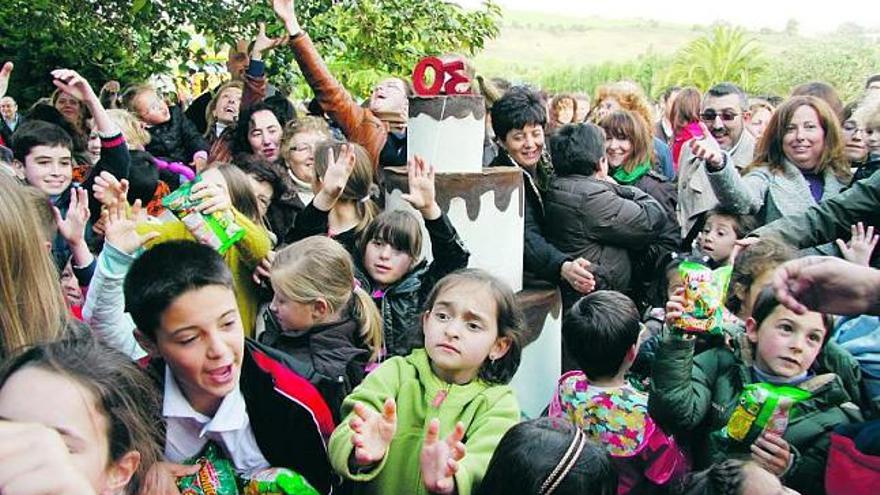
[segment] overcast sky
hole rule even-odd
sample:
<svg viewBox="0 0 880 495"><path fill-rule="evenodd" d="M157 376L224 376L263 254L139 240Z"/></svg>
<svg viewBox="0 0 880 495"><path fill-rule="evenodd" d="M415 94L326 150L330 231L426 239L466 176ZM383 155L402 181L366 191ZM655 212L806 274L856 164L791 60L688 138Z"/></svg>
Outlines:
<svg viewBox="0 0 880 495"><path fill-rule="evenodd" d="M859 0L836 0L832 2L812 0L737 0L730 2L703 2L692 0L495 0L497 4L509 9L573 14L586 16L595 15L606 18L634 18L638 17L691 24L709 24L720 19L755 29L767 27L777 30L783 29L790 18L798 20L802 34L835 30L843 22L854 22L866 27L880 27L880 6L877 1ZM481 5L481 0L454 0L455 2L468 7Z"/></svg>

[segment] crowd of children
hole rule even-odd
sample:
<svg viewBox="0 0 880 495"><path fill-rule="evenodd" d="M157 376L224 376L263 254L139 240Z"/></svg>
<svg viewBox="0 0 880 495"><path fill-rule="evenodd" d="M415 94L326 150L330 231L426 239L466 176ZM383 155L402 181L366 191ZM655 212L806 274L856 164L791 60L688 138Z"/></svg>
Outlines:
<svg viewBox="0 0 880 495"><path fill-rule="evenodd" d="M708 494L847 493L880 480L876 418L880 404L878 316L858 313L841 317L792 305L782 294L804 288L779 281L780 266L805 254L760 227L773 217L793 218L842 195L845 155L864 189L874 182L880 132L880 100L869 93L836 121L822 95L793 97L776 110L767 102L749 107L740 88L723 82L704 95L694 87L671 93L661 119L654 119L646 98L634 82L619 82L600 87L592 111L585 95L558 94L551 101L530 88L480 82L491 118L484 162L522 169L526 285L548 283L561 294L564 368L542 418L524 418L511 382L521 363L529 329L515 292L491 273L469 267L469 250L438 202L434 168L419 156L407 161L406 209L383 210L383 165L398 165L405 152L406 85L396 78L383 81L363 109L330 76L297 19L292 2L273 2L290 40L270 40L262 27L247 64L206 100L203 129L149 85L134 84L118 98L95 94L90 83L70 68L50 71L57 90L50 105L37 103L0 142L0 189L0 494L372 493L381 494ZM306 117L281 95L268 97L262 52L288 45L318 96ZM868 273L878 241L875 218L866 214L809 249L835 254ZM768 113L760 135L745 127L749 108ZM0 69L0 99L6 93L12 64Z"/></svg>

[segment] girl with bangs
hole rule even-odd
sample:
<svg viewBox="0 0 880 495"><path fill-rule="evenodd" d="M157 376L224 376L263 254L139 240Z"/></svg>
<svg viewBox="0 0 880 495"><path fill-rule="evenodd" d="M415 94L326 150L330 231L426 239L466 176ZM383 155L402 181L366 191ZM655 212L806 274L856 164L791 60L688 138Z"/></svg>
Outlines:
<svg viewBox="0 0 880 495"><path fill-rule="evenodd" d="M419 320L424 303L437 281L453 271L467 266L469 254L453 226L436 201L433 167L428 166L419 156L408 164L409 193L402 197L421 214L430 239L433 259L430 263L422 257L422 232L420 221L408 211L386 211L374 219L365 229L358 242L359 260L359 283L372 297L382 315L385 340L385 350L388 356L406 356L414 347L422 347L422 335L419 329Z"/></svg>

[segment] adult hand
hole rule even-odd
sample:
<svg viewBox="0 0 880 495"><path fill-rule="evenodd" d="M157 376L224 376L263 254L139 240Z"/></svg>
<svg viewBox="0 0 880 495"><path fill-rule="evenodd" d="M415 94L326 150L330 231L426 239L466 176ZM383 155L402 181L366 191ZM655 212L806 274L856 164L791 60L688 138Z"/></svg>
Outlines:
<svg viewBox="0 0 880 495"><path fill-rule="evenodd" d="M314 206L320 210L325 211L330 211L342 193L353 170L356 162L356 158L353 147L349 144L344 144L340 151L339 157L335 158L332 148L328 150L328 167L324 175L320 180L320 190L316 195L313 201Z"/></svg>
<svg viewBox="0 0 880 495"><path fill-rule="evenodd" d="M180 495L177 485L178 478L195 474L199 471L201 465L184 465L167 462L158 462L148 469L138 495Z"/></svg>
<svg viewBox="0 0 880 495"><path fill-rule="evenodd" d="M64 495L95 494L95 490L73 461L68 449L59 433L43 425L22 423L7 421L0 421L0 493L22 495L41 495L45 494Z"/></svg>
<svg viewBox="0 0 880 495"><path fill-rule="evenodd" d="M842 253L844 259L853 263L864 266L869 266L872 253L880 239L880 235L874 235L874 226L869 226L866 230L862 222L858 222L858 225L851 225L851 240L847 243L841 239L837 239L836 243Z"/></svg>
<svg viewBox="0 0 880 495"><path fill-rule="evenodd" d="M595 279L593 275L589 270L591 263L583 258L579 258L573 261L567 261L562 264L560 273L562 278L569 283L573 289L582 294L587 294L591 292L595 289Z"/></svg>
<svg viewBox="0 0 880 495"><path fill-rule="evenodd" d="M118 94L120 90L120 83L115 80L110 80L104 84L100 90L100 93L109 93Z"/></svg>
<svg viewBox="0 0 880 495"><path fill-rule="evenodd" d="M61 90L75 97L85 103L94 102L98 99L90 85L85 79L75 71L67 69L57 69L50 72L53 78L53 84Z"/></svg>
<svg viewBox="0 0 880 495"><path fill-rule="evenodd" d="M251 53L251 60L261 60L264 53L286 43L288 39L287 35L276 38L269 38L266 34L266 27L265 23L260 23L258 35L254 41Z"/></svg>
<svg viewBox="0 0 880 495"><path fill-rule="evenodd" d="M355 464L359 466L368 466L382 460L386 454L389 446L396 432L397 423L396 406L394 398L387 398L383 406L383 410L381 414L362 403L356 403L354 407L355 417L350 420L349 424L354 433L351 439L354 448L353 453Z"/></svg>
<svg viewBox="0 0 880 495"><path fill-rule="evenodd" d="M87 193L84 189L78 188L71 189L69 204L66 217L62 217L61 211L57 207L53 206L53 211L59 234L71 247L77 246L84 241L85 229L90 216Z"/></svg>
<svg viewBox="0 0 880 495"><path fill-rule="evenodd" d="M702 131L703 137L690 140L689 145L694 156L705 161L710 169L715 171L720 170L724 162L724 155L719 145L710 132L704 123L700 123L700 127Z"/></svg>
<svg viewBox="0 0 880 495"><path fill-rule="evenodd" d="M874 314L880 316L880 271L858 265L833 257L810 256L790 261L780 266L774 274L773 283L777 298L783 304L796 313L802 314L809 310L842 315Z"/></svg>
<svg viewBox="0 0 880 495"><path fill-rule="evenodd" d="M788 468L791 458L791 452L788 442L781 437L773 433L763 432L750 447L752 460L760 466L776 476L782 476Z"/></svg>
<svg viewBox="0 0 880 495"><path fill-rule="evenodd" d="M0 69L0 97L5 96L8 89L9 80L11 76L14 66L12 62L6 62Z"/></svg>
<svg viewBox="0 0 880 495"><path fill-rule="evenodd" d="M416 155L413 159L409 160L407 166L409 192L400 196L421 213L424 218L430 220L434 220L440 217L442 212L439 206L436 202L435 179L435 171L433 165L428 165L421 156Z"/></svg>
<svg viewBox="0 0 880 495"><path fill-rule="evenodd" d="M258 285L263 285L263 283L271 278L271 268L276 255L276 251L269 251L267 255L256 267L252 277L254 282Z"/></svg>
<svg viewBox="0 0 880 495"><path fill-rule="evenodd" d="M293 37L301 33L302 31L295 12L294 0L273 0L272 3L276 15L284 24L289 36Z"/></svg>
<svg viewBox="0 0 880 495"><path fill-rule="evenodd" d="M106 206L112 203L116 203L123 204L127 203L127 195L129 188L129 181L126 179L119 180L109 172L103 170L95 179L92 187L94 196L101 204Z"/></svg>
<svg viewBox="0 0 880 495"><path fill-rule="evenodd" d="M136 226L143 217L140 200L138 198L132 208L130 217L126 213L126 203L113 203L104 210L101 217L104 223L104 233L105 241L126 254L132 254L146 244L159 236L159 232L149 232L142 235L137 232Z"/></svg>
<svg viewBox="0 0 880 495"><path fill-rule="evenodd" d="M435 418L429 423L420 457L420 466L423 483L430 493L449 494L454 492L456 487L454 476L458 469L458 462L466 455L466 447L462 441L465 431L462 421L457 423L453 432L442 442L439 438L439 420Z"/></svg>

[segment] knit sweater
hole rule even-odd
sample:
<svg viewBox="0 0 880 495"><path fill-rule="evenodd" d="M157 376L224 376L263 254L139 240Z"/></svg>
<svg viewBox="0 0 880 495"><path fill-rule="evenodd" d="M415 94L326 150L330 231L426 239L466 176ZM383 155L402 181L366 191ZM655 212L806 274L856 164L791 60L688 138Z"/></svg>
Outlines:
<svg viewBox="0 0 880 495"><path fill-rule="evenodd" d="M473 492L483 477L495 448L505 432L519 421L520 410L512 389L506 385L492 385L478 379L464 385L445 384L432 370L427 353L420 348L406 357L392 357L372 373L345 399L342 409L343 420L331 436L329 447L333 470L356 482L352 493L427 495L428 491L421 480L420 454L429 423L434 418L440 419L440 439L448 436L460 420L465 426L466 455L460 462L455 478L458 495L467 495ZM371 470L355 473L350 470L349 462L353 448L351 441L353 433L349 425L355 403L360 402L377 411L381 411L386 397L394 398L397 405L397 431L384 458Z"/></svg>

